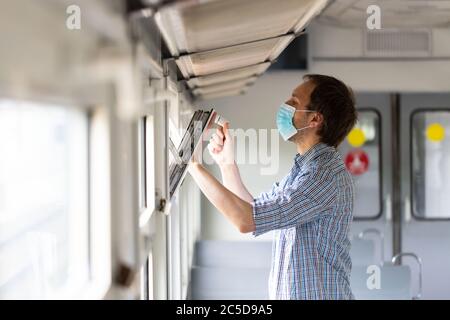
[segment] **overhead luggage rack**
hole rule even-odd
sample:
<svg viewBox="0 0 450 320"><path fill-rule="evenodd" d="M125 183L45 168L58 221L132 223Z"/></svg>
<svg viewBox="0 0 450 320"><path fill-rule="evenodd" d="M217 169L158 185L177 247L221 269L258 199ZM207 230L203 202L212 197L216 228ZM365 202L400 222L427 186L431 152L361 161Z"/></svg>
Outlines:
<svg viewBox="0 0 450 320"><path fill-rule="evenodd" d="M174 57L189 53L201 52L271 38L302 31L307 24L326 4L327 0L216 0L202 1L188 0L186 1L178 1L162 8L155 14L155 19L168 45L169 49Z"/></svg>
<svg viewBox="0 0 450 320"><path fill-rule="evenodd" d="M247 85L247 87L231 89L230 90L218 91L210 93L200 93L198 96L200 99L205 100L213 99L222 97L231 96L241 95L246 93L248 91L249 87Z"/></svg>
<svg viewBox="0 0 450 320"><path fill-rule="evenodd" d="M269 61L273 61L288 45L293 40L295 36L291 34L283 36L248 43L229 46L224 48L216 49L180 56L176 61L179 68L185 78L189 78L195 76L203 76L232 69L249 66Z"/></svg>
<svg viewBox="0 0 450 320"><path fill-rule="evenodd" d="M208 86L230 81L243 79L251 77L256 77L260 75L265 72L270 65L270 63L268 62L263 63L225 71L209 75L190 78L187 83L190 88L202 87L203 86Z"/></svg>
<svg viewBox="0 0 450 320"><path fill-rule="evenodd" d="M211 97L238 94L246 91L255 81L254 77L260 76L290 43L297 36L301 34L312 18L319 14L327 4L328 0L209 0L203 1L191 0L173 2L158 9L153 16L171 56L174 60L193 95L207 100ZM227 88L226 94L217 92L210 88L201 90L205 87L238 80L242 88ZM250 81L240 81L246 79Z"/></svg>
<svg viewBox="0 0 450 320"><path fill-rule="evenodd" d="M239 80L225 82L213 85L201 87L199 87L193 90L193 93L196 95L213 94L211 93L227 91L235 89L244 88L254 83L256 79L256 77L251 77L253 78L247 78Z"/></svg>

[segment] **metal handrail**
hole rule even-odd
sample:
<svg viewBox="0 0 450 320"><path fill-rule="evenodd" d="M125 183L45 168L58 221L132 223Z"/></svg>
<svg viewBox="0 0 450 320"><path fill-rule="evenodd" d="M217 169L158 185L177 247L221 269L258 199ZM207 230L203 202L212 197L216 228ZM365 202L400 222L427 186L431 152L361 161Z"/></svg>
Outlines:
<svg viewBox="0 0 450 320"><path fill-rule="evenodd" d="M418 292L416 296L413 296L413 299L421 299L422 295L422 260L420 257L413 253L409 252L404 252L396 255L392 258L392 264L396 264L397 261L400 257L407 256L414 258L418 264L419 268L419 285Z"/></svg>
<svg viewBox="0 0 450 320"><path fill-rule="evenodd" d="M383 265L384 263L384 233L375 228L369 228L359 233L358 236L359 239L363 239L365 235L370 234L374 234L378 236L380 245L380 256L381 263L379 264Z"/></svg>

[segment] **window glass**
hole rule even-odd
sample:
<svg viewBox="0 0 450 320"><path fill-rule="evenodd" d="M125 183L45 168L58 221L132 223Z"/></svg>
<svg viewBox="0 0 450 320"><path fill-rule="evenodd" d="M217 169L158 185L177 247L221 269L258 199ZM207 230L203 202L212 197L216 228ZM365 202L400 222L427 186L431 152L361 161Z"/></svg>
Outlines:
<svg viewBox="0 0 450 320"><path fill-rule="evenodd" d="M0 100L0 299L35 299L72 298L75 294L79 294L89 278L88 191L88 123L86 114L79 110L11 100Z"/></svg>
<svg viewBox="0 0 450 320"><path fill-rule="evenodd" d="M358 122L340 146L339 149L347 169L352 175L355 185L355 193L354 218L377 218L381 213L380 173L380 118L378 113L372 110L358 110Z"/></svg>
<svg viewBox="0 0 450 320"><path fill-rule="evenodd" d="M150 210L150 212L153 212L155 208L155 163L154 140L154 120L153 116L147 116L145 119L145 154L146 154L145 158L146 168L145 166L146 182L146 204L147 210Z"/></svg>
<svg viewBox="0 0 450 320"><path fill-rule="evenodd" d="M450 111L420 111L412 115L411 129L412 173L412 197L413 213L415 217L422 218L436 219L443 218L450 218L450 149Z"/></svg>

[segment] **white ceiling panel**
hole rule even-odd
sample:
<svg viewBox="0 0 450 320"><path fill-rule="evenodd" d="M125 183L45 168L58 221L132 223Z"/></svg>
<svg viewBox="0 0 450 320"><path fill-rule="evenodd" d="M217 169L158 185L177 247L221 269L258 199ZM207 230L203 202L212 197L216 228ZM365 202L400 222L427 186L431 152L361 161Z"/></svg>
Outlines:
<svg viewBox="0 0 450 320"><path fill-rule="evenodd" d="M369 5L379 5L381 14L381 26L383 29L388 28L421 28L444 27L450 26L450 0L334 0L318 18L318 22L328 24L345 27L351 27L366 28L366 22L368 15L366 11Z"/></svg>
<svg viewBox="0 0 450 320"><path fill-rule="evenodd" d="M197 77L189 79L187 82L190 88L202 87L230 81L237 80L241 79L259 75L265 72L270 65L271 64L268 62L236 69L217 73L205 76Z"/></svg>
<svg viewBox="0 0 450 320"><path fill-rule="evenodd" d="M260 63L273 60L279 55L295 37L291 35L268 39L229 47L182 56L177 59L176 62L185 79L188 79L195 76L204 76L228 70L235 69Z"/></svg>
<svg viewBox="0 0 450 320"><path fill-rule="evenodd" d="M329 0L205 0L201 1L187 0L177 2L172 5L164 7L156 13L155 18L173 56L186 53L192 53L215 49L243 43L275 37L292 32L296 33L302 30L314 16L321 12Z"/></svg>

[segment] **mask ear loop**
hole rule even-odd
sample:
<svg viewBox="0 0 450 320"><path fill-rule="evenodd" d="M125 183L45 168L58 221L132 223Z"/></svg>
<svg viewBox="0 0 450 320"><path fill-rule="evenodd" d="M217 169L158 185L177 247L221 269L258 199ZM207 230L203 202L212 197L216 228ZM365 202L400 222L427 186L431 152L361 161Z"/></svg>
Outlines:
<svg viewBox="0 0 450 320"><path fill-rule="evenodd" d="M295 112L303 112L307 113L316 112L318 111L310 110L295 110ZM297 129L297 131L301 131L306 129L309 128L314 127L310 125L299 129Z"/></svg>
<svg viewBox="0 0 450 320"><path fill-rule="evenodd" d="M313 127L310 125L299 129L296 130L299 131L300 131Z"/></svg>

